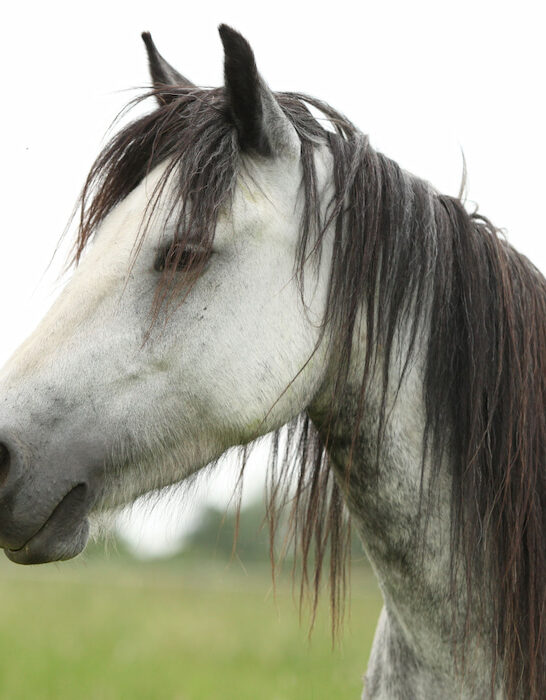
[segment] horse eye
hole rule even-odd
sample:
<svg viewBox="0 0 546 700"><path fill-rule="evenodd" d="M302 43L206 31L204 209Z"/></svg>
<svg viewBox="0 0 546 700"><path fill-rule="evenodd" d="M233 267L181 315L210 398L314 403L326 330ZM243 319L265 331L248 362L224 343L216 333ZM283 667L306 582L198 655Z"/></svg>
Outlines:
<svg viewBox="0 0 546 700"><path fill-rule="evenodd" d="M176 243L172 243L159 250L154 263L154 269L160 272L166 269L170 269L174 268L178 271L183 272L202 267L206 262L210 256L210 252L199 247L190 245L182 246Z"/></svg>

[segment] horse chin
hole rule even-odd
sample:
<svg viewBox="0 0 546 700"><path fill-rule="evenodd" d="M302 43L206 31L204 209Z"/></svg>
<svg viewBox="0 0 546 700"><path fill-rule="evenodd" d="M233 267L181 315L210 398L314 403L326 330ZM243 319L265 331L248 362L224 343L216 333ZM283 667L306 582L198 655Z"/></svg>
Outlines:
<svg viewBox="0 0 546 700"><path fill-rule="evenodd" d="M89 535L89 521L86 514L87 509L86 486L80 483L70 491L55 508L47 520L33 536L21 547L17 549L5 549L5 554L11 561L21 564L37 564L70 559L78 555L86 546Z"/></svg>

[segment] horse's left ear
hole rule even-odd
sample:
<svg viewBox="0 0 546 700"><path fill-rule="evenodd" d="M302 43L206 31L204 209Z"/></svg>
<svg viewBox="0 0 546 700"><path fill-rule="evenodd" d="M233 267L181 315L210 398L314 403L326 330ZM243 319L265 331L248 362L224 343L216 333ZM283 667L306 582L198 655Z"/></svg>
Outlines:
<svg viewBox="0 0 546 700"><path fill-rule="evenodd" d="M225 59L224 63L225 87L230 113L236 127L242 150L254 150L263 155L270 156L280 155L300 156L300 141L294 128L280 107L275 97L259 74L251 47L243 36L229 26L221 24L219 30L224 49Z"/></svg>
<svg viewBox="0 0 546 700"><path fill-rule="evenodd" d="M143 32L141 36L145 44L147 52L150 72L152 83L154 88L159 90L168 86L179 87L195 87L195 85L176 70L163 58L157 49L149 32ZM166 104L176 98L176 94L170 95L165 91L157 95L157 99L160 105Z"/></svg>

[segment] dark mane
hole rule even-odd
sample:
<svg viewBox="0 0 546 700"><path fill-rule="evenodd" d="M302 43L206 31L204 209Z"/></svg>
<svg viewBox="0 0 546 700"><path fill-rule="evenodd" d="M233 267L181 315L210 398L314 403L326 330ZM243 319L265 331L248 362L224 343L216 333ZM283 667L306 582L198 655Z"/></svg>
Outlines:
<svg viewBox="0 0 546 700"><path fill-rule="evenodd" d="M373 149L365 136L343 116L320 101L299 94L280 93L275 96L301 138L304 208L296 267L301 285L308 256L320 256L325 230L334 226L335 240L324 328L343 359L335 391L344 392L353 336L364 304L368 347L362 372L361 409L367 384L375 368L375 349L381 346L388 359L393 356L398 329L405 323L409 329L409 348L404 367L408 368L420 343L426 346L424 393L426 409L425 444L433 472L438 471L442 456L449 456L452 472L451 570L464 573L468 595L468 616L493 605L491 648L493 655L492 682L502 662L508 698L546 698L546 453L546 281L530 262L511 248L487 219L467 212L460 200L437 193L430 185L402 171L398 165ZM106 147L92 167L81 198L81 214L74 258L77 262L101 221L158 163L170 163L148 209L151 214L171 172L177 175L176 202L183 205L178 217L178 242L198 234L210 246L220 209L229 207L238 176L244 176L244 162L222 90L166 87L163 105L122 129ZM295 495L291 495L291 525L295 546L302 554L302 591L310 589L316 606L323 562L329 561L333 619L343 602L348 526L339 489L330 470L326 449L307 414L289 428L288 447L275 435L269 489L272 533L275 537L276 511L297 448ZM333 157L334 196L322 221L313 152L320 143L326 143ZM171 298L174 274L167 269L156 296L156 310ZM388 362L383 371L384 398L380 424L384 424L389 371ZM308 108L320 111L330 125L327 130ZM427 298L429 305L415 302Z"/></svg>

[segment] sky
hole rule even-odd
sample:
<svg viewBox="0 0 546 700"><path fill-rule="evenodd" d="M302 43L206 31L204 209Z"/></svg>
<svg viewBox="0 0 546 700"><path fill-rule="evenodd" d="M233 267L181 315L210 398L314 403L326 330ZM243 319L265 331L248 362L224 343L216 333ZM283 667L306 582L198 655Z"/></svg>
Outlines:
<svg viewBox="0 0 546 700"><path fill-rule="evenodd" d="M4 362L44 314L61 285L58 280L68 243L66 239L54 261L49 264L87 173L115 116L149 81L141 31L150 30L160 51L177 69L198 85L215 86L222 84L222 51L216 27L222 21L241 31L252 44L259 69L272 89L303 91L326 100L368 133L374 146L447 194L458 194L464 153L468 174L467 197L498 226L506 230L508 239L546 273L545 174L546 150L544 81L546 58L542 2L438 1L298 2L279 0L270 6L237 0L199 3L96 0L92 3L50 2L11 3L2 13L4 31L0 47L4 94L0 111L3 166L1 172L0 294L4 301L0 361ZM167 551L196 518L204 503L225 506L235 480L229 464L204 482L191 498L170 497L152 507L136 508L119 526L140 553ZM250 467L248 499L261 490L264 450Z"/></svg>

